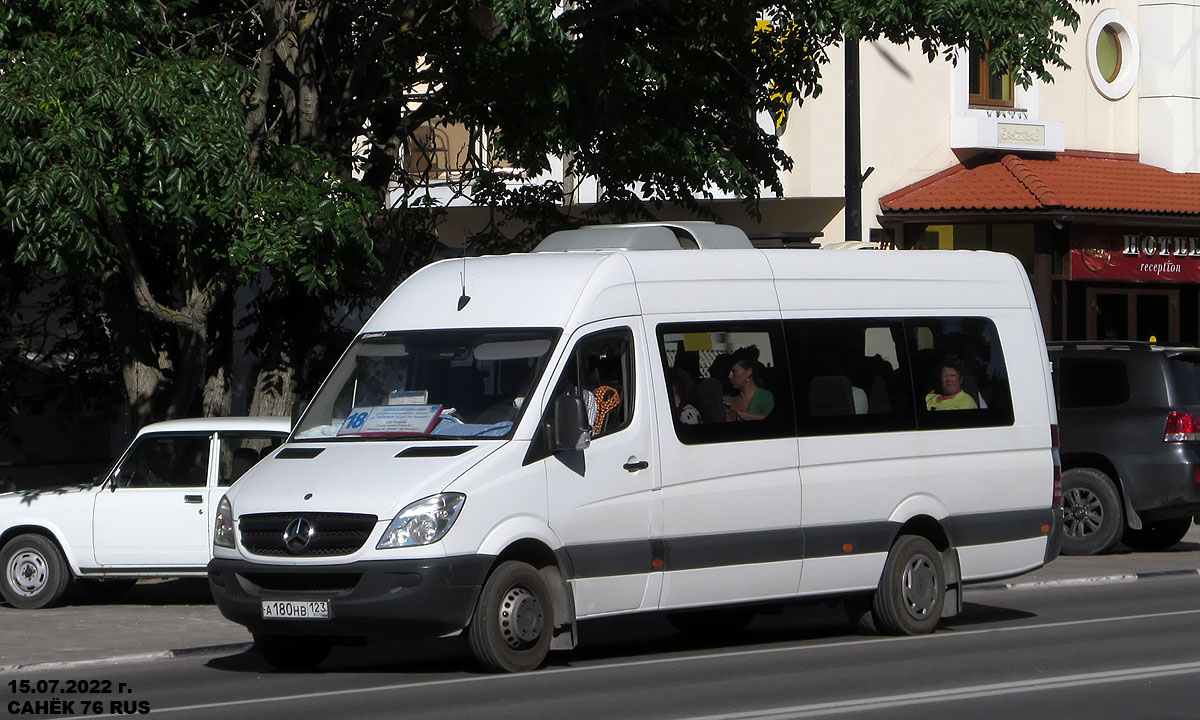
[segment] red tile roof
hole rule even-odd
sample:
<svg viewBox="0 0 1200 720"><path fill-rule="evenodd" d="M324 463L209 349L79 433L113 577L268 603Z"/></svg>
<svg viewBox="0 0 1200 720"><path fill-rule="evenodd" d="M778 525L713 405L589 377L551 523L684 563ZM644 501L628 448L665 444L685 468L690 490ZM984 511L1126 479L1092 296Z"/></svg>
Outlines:
<svg viewBox="0 0 1200 720"><path fill-rule="evenodd" d="M1172 172L1138 162L1130 157L1067 151L1053 156L1025 157L1009 154L996 161L970 166L958 165L880 198L883 213L949 211L1033 211L1044 210L1152 213L1178 215L1200 214L1200 174Z"/></svg>

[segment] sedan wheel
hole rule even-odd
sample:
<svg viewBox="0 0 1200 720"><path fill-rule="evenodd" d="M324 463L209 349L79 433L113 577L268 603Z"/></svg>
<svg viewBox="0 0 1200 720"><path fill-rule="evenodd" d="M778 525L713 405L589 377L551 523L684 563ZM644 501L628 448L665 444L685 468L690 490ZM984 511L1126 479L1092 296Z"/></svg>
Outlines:
<svg viewBox="0 0 1200 720"><path fill-rule="evenodd" d="M71 578L61 552L53 542L44 536L33 534L19 535L7 543L0 552L0 565L3 569L3 575L0 579L0 593L8 603L17 608L30 609L39 608L54 604L62 597Z"/></svg>

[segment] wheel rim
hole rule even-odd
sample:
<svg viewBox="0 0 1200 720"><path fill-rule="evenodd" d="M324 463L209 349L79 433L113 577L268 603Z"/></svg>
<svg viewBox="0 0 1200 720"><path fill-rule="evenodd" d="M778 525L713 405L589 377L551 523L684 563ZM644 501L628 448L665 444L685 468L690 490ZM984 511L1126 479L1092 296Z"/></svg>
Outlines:
<svg viewBox="0 0 1200 720"><path fill-rule="evenodd" d="M543 631L544 625L544 613L541 603L535 594L525 587L518 585L510 588L505 594L499 608L499 627L504 640L509 647L518 650L526 649L536 644Z"/></svg>
<svg viewBox="0 0 1200 720"><path fill-rule="evenodd" d="M8 585L18 594L24 597L32 597L44 590L48 583L50 572L45 557L36 551L30 550L22 550L12 557L7 568Z"/></svg>
<svg viewBox="0 0 1200 720"><path fill-rule="evenodd" d="M1103 523L1104 515L1103 506L1098 496L1085 488L1071 488L1064 495L1064 529L1067 536L1076 539L1082 539L1097 532Z"/></svg>
<svg viewBox="0 0 1200 720"><path fill-rule="evenodd" d="M910 560L904 570L902 578L902 591L905 608L912 617L922 620L930 616L936 604L939 588L938 578L936 568L930 558L924 555L917 555Z"/></svg>

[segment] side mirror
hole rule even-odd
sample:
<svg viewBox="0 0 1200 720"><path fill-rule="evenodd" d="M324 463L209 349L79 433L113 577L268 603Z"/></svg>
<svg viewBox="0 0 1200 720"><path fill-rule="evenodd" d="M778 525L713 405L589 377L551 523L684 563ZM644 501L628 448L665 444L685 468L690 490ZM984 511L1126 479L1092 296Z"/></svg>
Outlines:
<svg viewBox="0 0 1200 720"><path fill-rule="evenodd" d="M571 395L559 396L554 400L552 416L552 428L553 452L578 451L586 449L590 444L591 430L587 420L587 409L582 397Z"/></svg>

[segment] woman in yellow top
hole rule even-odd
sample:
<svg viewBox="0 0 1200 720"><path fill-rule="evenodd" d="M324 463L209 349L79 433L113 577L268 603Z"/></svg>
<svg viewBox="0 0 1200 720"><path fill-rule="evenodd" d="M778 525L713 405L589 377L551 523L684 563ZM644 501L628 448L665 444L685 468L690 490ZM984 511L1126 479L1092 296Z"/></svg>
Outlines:
<svg viewBox="0 0 1200 720"><path fill-rule="evenodd" d="M928 393L925 398L927 410L951 410L974 409L978 408L976 401L962 389L963 379L965 372L964 364L957 357L951 356L944 359L940 366L940 390Z"/></svg>

